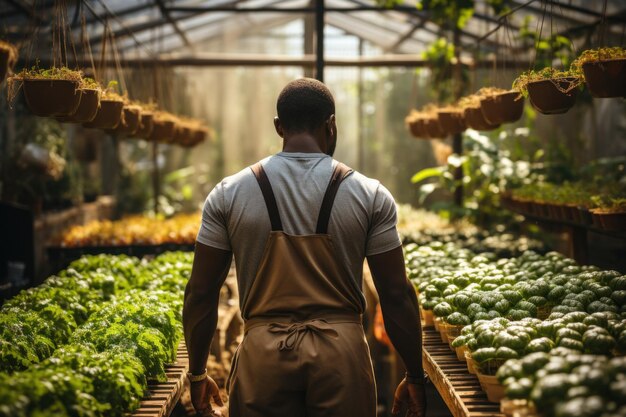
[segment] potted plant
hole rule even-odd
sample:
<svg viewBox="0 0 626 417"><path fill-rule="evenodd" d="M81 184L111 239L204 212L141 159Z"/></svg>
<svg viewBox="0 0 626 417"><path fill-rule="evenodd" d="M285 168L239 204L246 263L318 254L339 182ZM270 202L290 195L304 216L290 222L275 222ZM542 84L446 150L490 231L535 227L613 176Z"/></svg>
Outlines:
<svg viewBox="0 0 626 417"><path fill-rule="evenodd" d="M141 105L133 103L130 101L126 100L125 104L124 104L122 113L122 117L120 121L117 126L113 129L107 129L108 133L127 135L132 136L139 128L141 121Z"/></svg>
<svg viewBox="0 0 626 417"><path fill-rule="evenodd" d="M505 123L510 123L515 122L521 118L524 106L524 98L519 91L510 90L510 91L494 88L487 88L482 91L481 106L482 113L486 121L491 125L499 125Z"/></svg>
<svg viewBox="0 0 626 417"><path fill-rule="evenodd" d="M594 201L598 203L598 207L590 210L592 214L594 225L599 226L604 230L617 231L626 231L626 198L617 196L613 197L604 196L602 197L595 197Z"/></svg>
<svg viewBox="0 0 626 417"><path fill-rule="evenodd" d="M437 107L431 104L424 107L421 111L424 129L427 134L429 138L442 138L448 136L448 132L444 131L439 121L438 115L436 111Z"/></svg>
<svg viewBox="0 0 626 417"><path fill-rule="evenodd" d="M154 112L156 109L155 103L144 103L140 105L142 107L139 126L137 130L133 136L137 138L145 139L149 139L153 129L154 123Z"/></svg>
<svg viewBox="0 0 626 417"><path fill-rule="evenodd" d="M550 66L539 71L528 71L521 74L513 83L513 88L520 92L525 96L528 96L533 107L543 114L561 114L567 112L575 103L579 88L582 83L582 78L575 70L561 71L555 69Z"/></svg>
<svg viewBox="0 0 626 417"><path fill-rule="evenodd" d="M595 49L586 50L572 63L572 67L583 74L585 82L592 96L597 98L620 97L626 97L626 49L619 47L604 47Z"/></svg>
<svg viewBox="0 0 626 417"><path fill-rule="evenodd" d="M58 116L68 116L75 113L80 103L82 92L80 88L82 80L82 75L80 71L71 70L65 67L59 68L54 67L49 69L42 69L34 68L30 70L25 69L10 79L11 84L22 83L23 90L26 103L31 112L36 115L41 117Z"/></svg>
<svg viewBox="0 0 626 417"><path fill-rule="evenodd" d="M83 123L91 121L94 119L100 107L100 102L102 90L98 84L92 79L83 77L80 83L81 97L79 105L75 112L73 114L66 116L57 116L57 120L61 122L78 123Z"/></svg>
<svg viewBox="0 0 626 417"><path fill-rule="evenodd" d="M88 128L113 129L121 122L123 110L125 99L116 92L117 82L111 81L102 93L100 104L100 107L95 117L89 122L82 125Z"/></svg>
<svg viewBox="0 0 626 417"><path fill-rule="evenodd" d="M9 43L4 41L0 40L0 82L1 84L12 69L16 62L18 57L18 52L16 47Z"/></svg>
<svg viewBox="0 0 626 417"><path fill-rule="evenodd" d="M467 126L473 129L483 131L492 130L500 126L497 124L492 124L487 121L482 111L481 104L481 100L489 94L484 94L488 89L483 88L476 93L469 96L464 97L459 100L459 106L463 109L465 122L466 122Z"/></svg>
<svg viewBox="0 0 626 417"><path fill-rule="evenodd" d="M164 142L171 141L175 133L177 118L173 115L167 112L162 111L154 112L153 123L153 127L152 132L150 136L150 140L160 141Z"/></svg>
<svg viewBox="0 0 626 417"><path fill-rule="evenodd" d="M405 124L408 128L408 129L415 138L419 138L428 139L428 133L426 132L424 120L420 111L415 110L411 110L410 114L405 118Z"/></svg>
<svg viewBox="0 0 626 417"><path fill-rule="evenodd" d="M456 105L449 105L437 109L437 116L443 131L450 135L459 134L463 132L467 127L464 116L463 108Z"/></svg>

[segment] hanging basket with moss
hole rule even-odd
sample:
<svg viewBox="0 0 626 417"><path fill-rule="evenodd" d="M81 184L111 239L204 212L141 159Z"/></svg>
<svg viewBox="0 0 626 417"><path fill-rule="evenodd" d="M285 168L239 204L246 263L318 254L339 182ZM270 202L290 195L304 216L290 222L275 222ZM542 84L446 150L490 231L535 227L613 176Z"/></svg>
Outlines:
<svg viewBox="0 0 626 417"><path fill-rule="evenodd" d="M141 119L141 106L133 104L126 104L123 106L122 117L120 121L117 126L113 129L107 129L108 133L125 135L130 136L134 135L139 128Z"/></svg>
<svg viewBox="0 0 626 417"><path fill-rule="evenodd" d="M574 71L560 71L549 67L539 71L529 71L521 74L513 83L513 88L528 96L533 107L541 113L546 115L557 114L562 114L566 112L575 104L579 89L582 83L582 78Z"/></svg>
<svg viewBox="0 0 626 417"><path fill-rule="evenodd" d="M481 100L481 110L486 122L492 125L497 125L516 122L520 119L523 113L524 103L524 97L517 91L509 91L496 89L491 92L486 91Z"/></svg>
<svg viewBox="0 0 626 417"><path fill-rule="evenodd" d="M84 123L83 126L88 128L109 129L114 129L120 122L122 118L124 103L124 98L112 90L109 86L103 93L101 98L100 107L96 115L92 121L87 123Z"/></svg>
<svg viewBox="0 0 626 417"><path fill-rule="evenodd" d="M428 139L428 134L425 128L425 121L422 115L422 113L416 110L412 110L409 114L405 119L405 123L408 129L415 138Z"/></svg>
<svg viewBox="0 0 626 417"><path fill-rule="evenodd" d="M76 112L68 116L58 116L57 120L61 122L72 123L83 123L92 121L95 117L100 107L100 103L102 90L98 84L93 79L87 78L83 78L80 85L81 97L79 105Z"/></svg>
<svg viewBox="0 0 626 417"><path fill-rule="evenodd" d="M75 113L79 106L82 94L80 87L82 80L82 76L80 72L64 68L57 68L24 70L10 79L12 85L11 89L15 89L15 85L21 83L23 90L25 101L30 111L37 116L43 117L58 116L69 116Z"/></svg>
<svg viewBox="0 0 626 417"><path fill-rule="evenodd" d="M605 47L585 51L572 63L572 67L584 75L584 80L592 96L597 98L626 97L626 49L619 47Z"/></svg>
<svg viewBox="0 0 626 417"><path fill-rule="evenodd" d="M9 43L4 41L0 40L0 82L1 84L9 73L10 73L16 62L18 57L18 51L16 47Z"/></svg>
<svg viewBox="0 0 626 417"><path fill-rule="evenodd" d="M137 138L144 139L148 139L152 132L154 124L154 116L153 112L144 108L141 113L141 117L139 127L133 136Z"/></svg>
<svg viewBox="0 0 626 417"><path fill-rule="evenodd" d="M463 109L458 107L452 106L448 106L437 109L437 115L439 123L443 131L450 135L459 134L466 130L467 126L465 121Z"/></svg>
<svg viewBox="0 0 626 417"><path fill-rule="evenodd" d="M492 124L487 121L482 111L481 100L489 95L501 92L506 92L503 90L492 88L483 88L476 93L469 96L464 97L459 100L459 106L463 109L465 121L468 127L476 130L485 131L496 129L500 124Z"/></svg>
<svg viewBox="0 0 626 417"><path fill-rule="evenodd" d="M166 112L156 112L154 115L152 132L150 136L149 140L162 142L166 142L171 141L175 133L176 125L176 118L172 115Z"/></svg>

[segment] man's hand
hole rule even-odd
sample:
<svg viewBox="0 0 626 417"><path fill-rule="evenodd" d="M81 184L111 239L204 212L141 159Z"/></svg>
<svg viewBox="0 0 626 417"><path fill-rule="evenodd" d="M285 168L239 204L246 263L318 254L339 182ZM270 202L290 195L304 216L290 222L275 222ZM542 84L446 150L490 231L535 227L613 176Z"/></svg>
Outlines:
<svg viewBox="0 0 626 417"><path fill-rule="evenodd" d="M190 391L192 404L198 415L205 416L222 416L221 412L212 408L211 403L211 399L220 407L225 406L221 398L217 384L213 379L207 376L207 378L201 381L189 383L191 386Z"/></svg>
<svg viewBox="0 0 626 417"><path fill-rule="evenodd" d="M395 392L392 410L392 415L396 416L399 415L402 405L405 404L408 406L407 417L425 417L426 413L426 403L425 388L423 384L409 384L406 380L402 380L398 386Z"/></svg>

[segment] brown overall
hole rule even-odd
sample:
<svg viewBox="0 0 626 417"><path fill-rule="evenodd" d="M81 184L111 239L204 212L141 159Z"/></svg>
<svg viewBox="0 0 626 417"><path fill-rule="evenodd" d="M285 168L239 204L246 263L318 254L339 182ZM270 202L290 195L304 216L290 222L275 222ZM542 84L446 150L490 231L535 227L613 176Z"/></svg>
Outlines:
<svg viewBox="0 0 626 417"><path fill-rule="evenodd" d="M343 164L337 164L323 200L315 235L298 236L284 233L272 187L260 163L251 167L262 191L272 224L272 228L261 262L250 291L243 303L242 314L245 321L245 336L234 357L229 382L229 410L232 417L376 417L376 390L371 361L361 322L364 303L359 288L348 275L342 262L337 260L331 237L326 233L334 198L341 182L352 171Z"/></svg>

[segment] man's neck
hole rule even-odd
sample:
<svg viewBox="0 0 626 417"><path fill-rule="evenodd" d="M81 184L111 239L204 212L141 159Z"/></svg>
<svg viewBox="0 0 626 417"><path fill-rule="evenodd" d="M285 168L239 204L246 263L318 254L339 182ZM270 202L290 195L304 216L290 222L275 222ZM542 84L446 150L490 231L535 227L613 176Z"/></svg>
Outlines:
<svg viewBox="0 0 626 417"><path fill-rule="evenodd" d="M289 136L284 139L282 151L292 153L324 153L315 137L309 133L298 133Z"/></svg>

